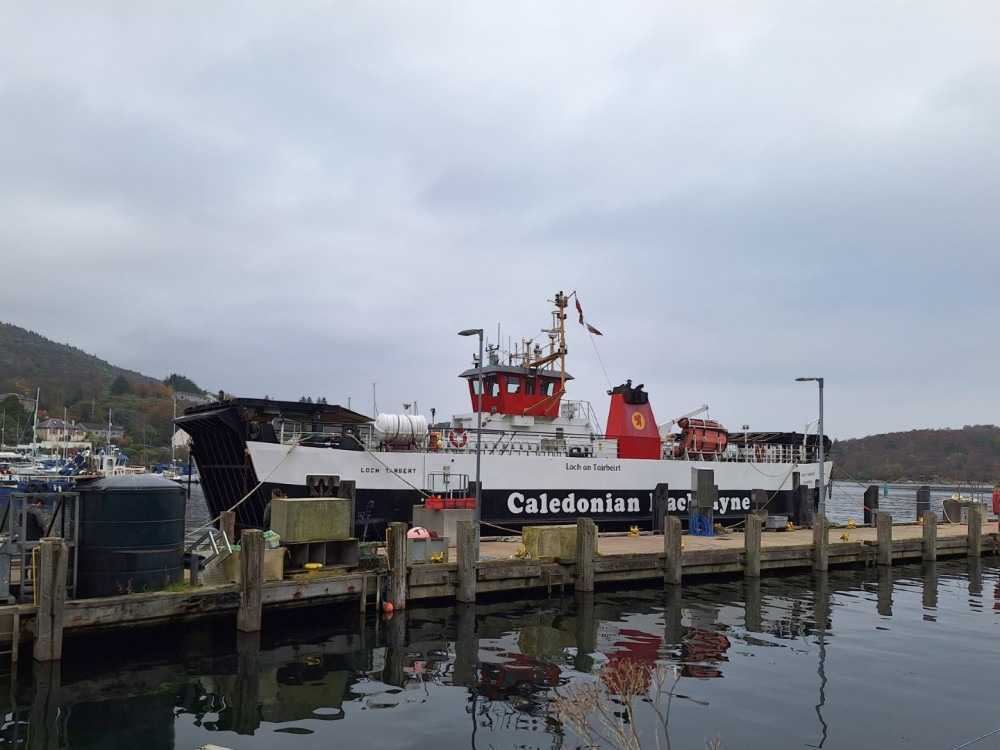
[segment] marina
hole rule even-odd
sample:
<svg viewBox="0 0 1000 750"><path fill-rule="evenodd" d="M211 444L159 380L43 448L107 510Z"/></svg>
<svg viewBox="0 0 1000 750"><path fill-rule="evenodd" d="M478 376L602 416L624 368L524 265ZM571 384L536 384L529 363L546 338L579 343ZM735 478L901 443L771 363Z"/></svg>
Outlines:
<svg viewBox="0 0 1000 750"><path fill-rule="evenodd" d="M5 692L3 740L12 747L105 749L127 747L188 750L208 745L233 749L311 750L378 737L393 748L428 742L441 749L477 747L574 748L582 743L558 718L555 695L634 663L668 670L667 692L659 697L670 705L669 737L673 747L702 747L719 737L724 747L957 747L997 729L996 717L981 709L983 698L1000 688L995 671L980 668L991 658L1000 621L1000 569L993 561L968 559L837 570L827 573L693 582L682 587L618 587L593 593L494 601L472 605L419 605L385 618L358 617L352 609L320 607L309 617L286 611L267 619L261 633L239 634L223 622L207 623L181 638L173 628L100 634L71 640L62 663L31 662ZM633 718L651 747L656 718L641 709ZM934 710L914 710L914 701L933 694Z"/></svg>
<svg viewBox="0 0 1000 750"><path fill-rule="evenodd" d="M797 529L789 522L771 529L756 515L749 516L744 531L722 529L710 535L683 534L678 518L665 517L665 533L620 532L600 535L593 522L583 518L576 526L527 528L523 537L482 538L477 545L472 521L457 521L454 544L446 537L410 538L406 524L392 524L384 546L368 547L373 556L360 558L357 540L289 542L269 550L260 531L244 531L242 550L217 568L226 578L212 581L190 555L186 572L179 558L173 574L181 585L161 591L142 591L137 582L132 592L121 592L118 581L91 580L89 593L55 584L68 579L80 584L87 576L74 574L81 561L74 558L75 546L58 537L41 540L30 557L23 555L12 567L16 574L33 567L29 599L0 609L13 661L28 642L36 661L61 660L64 640L86 632L169 624L185 632L207 620L226 618L241 632L258 632L269 613L310 605L343 604L360 614L404 610L426 601L472 603L496 596L551 596L554 591L588 593L610 585L673 585L721 577L757 578L797 570L824 571L841 567L875 567L952 557L978 558L1000 553L996 522L987 520L985 504L975 502L962 523L939 523L940 510L922 510L921 523L894 523L890 513L878 512L869 527L852 522L832 528L824 516L816 516L814 528ZM135 478L111 478L100 492L114 495L116 486ZM23 598L25 579L11 575L8 585ZM161 482L178 491L169 481L152 479L152 491L162 500ZM338 559L326 565L308 562L315 554ZM135 554L134 542L120 553L128 560ZM457 509L437 511L442 516L469 512Z"/></svg>

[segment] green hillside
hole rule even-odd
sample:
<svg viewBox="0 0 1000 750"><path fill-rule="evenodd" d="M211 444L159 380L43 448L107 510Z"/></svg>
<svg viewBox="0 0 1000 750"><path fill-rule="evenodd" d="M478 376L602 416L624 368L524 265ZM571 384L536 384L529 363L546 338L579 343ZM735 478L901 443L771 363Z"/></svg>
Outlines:
<svg viewBox="0 0 1000 750"><path fill-rule="evenodd" d="M848 477L863 481L897 481L916 480L932 482L978 482L990 484L1000 479L1000 428L992 425L977 425L954 429L929 429L884 434L834 442L831 452L831 459Z"/></svg>
<svg viewBox="0 0 1000 750"><path fill-rule="evenodd" d="M110 411L114 424L125 427L126 437L121 447L133 455L137 462L150 463L169 458L175 389L191 393L202 392L196 385L183 376L173 375L163 381L118 367L69 345L55 343L35 333L10 324L0 323L0 394L17 394L34 398L39 391L39 420L65 417L75 423L106 424ZM2 402L2 442L7 445L25 444L31 440L32 415L23 409L18 399L10 397Z"/></svg>

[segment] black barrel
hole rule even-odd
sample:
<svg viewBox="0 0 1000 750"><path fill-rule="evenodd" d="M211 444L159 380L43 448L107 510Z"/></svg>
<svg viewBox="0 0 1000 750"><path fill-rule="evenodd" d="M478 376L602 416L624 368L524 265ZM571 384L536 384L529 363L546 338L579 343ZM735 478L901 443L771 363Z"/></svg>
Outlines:
<svg viewBox="0 0 1000 750"><path fill-rule="evenodd" d="M107 477L80 488L80 516L77 594L79 598L99 597L163 589L166 585L183 579L186 498L183 488L178 484L158 476L138 474Z"/></svg>

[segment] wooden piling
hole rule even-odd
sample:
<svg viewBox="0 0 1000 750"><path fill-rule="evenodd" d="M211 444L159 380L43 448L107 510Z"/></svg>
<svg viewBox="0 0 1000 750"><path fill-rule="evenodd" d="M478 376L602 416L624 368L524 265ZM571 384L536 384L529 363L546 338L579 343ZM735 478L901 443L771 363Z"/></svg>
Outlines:
<svg viewBox="0 0 1000 750"><path fill-rule="evenodd" d="M241 536L240 569L240 604L237 614L237 629L243 632L257 632L261 630L262 616L262 592L264 556L263 531L247 529Z"/></svg>
<svg viewBox="0 0 1000 750"><path fill-rule="evenodd" d="M752 578L759 578L761 571L761 543L762 523L760 517L755 513L751 512L746 515L744 561L745 565L744 572L745 577Z"/></svg>
<svg viewBox="0 0 1000 750"><path fill-rule="evenodd" d="M577 518L577 554L575 590L581 592L594 592L594 563L597 547L597 526L591 518Z"/></svg>
<svg viewBox="0 0 1000 750"><path fill-rule="evenodd" d="M882 566L892 566L892 515L886 512L877 512L876 517L877 551L876 564Z"/></svg>
<svg viewBox="0 0 1000 750"><path fill-rule="evenodd" d="M937 529L938 519L936 513L926 509L921 516L923 520L922 537L923 542L922 559L925 561L932 562L937 560Z"/></svg>
<svg viewBox="0 0 1000 750"><path fill-rule="evenodd" d="M813 532L813 570L817 572L826 572L829 568L829 521L826 516L818 513L814 515L812 534Z"/></svg>
<svg viewBox="0 0 1000 750"><path fill-rule="evenodd" d="M981 503L974 503L969 507L968 518L968 557L973 558L981 558L983 517L985 513L985 505Z"/></svg>
<svg viewBox="0 0 1000 750"><path fill-rule="evenodd" d="M225 534L226 538L231 544L235 542L235 511L223 511L220 513L219 526L219 530Z"/></svg>
<svg viewBox="0 0 1000 750"><path fill-rule="evenodd" d="M476 525L474 521L468 520L457 523L458 586L456 593L457 601L465 603L472 603L476 602L477 578L476 539Z"/></svg>
<svg viewBox="0 0 1000 750"><path fill-rule="evenodd" d="M402 522L394 522L389 524L387 532L387 548L389 572L389 590L387 598L387 603L392 605L392 609L405 609L407 598L407 524Z"/></svg>
<svg viewBox="0 0 1000 750"><path fill-rule="evenodd" d="M68 562L68 545L61 538L43 538L39 544L39 564L34 583L36 590L38 612L36 618L36 630L33 651L33 658L41 662L56 661L62 659L62 643Z"/></svg>
<svg viewBox="0 0 1000 750"><path fill-rule="evenodd" d="M681 585L682 579L682 534L681 521L677 516L667 516L664 537L664 584Z"/></svg>

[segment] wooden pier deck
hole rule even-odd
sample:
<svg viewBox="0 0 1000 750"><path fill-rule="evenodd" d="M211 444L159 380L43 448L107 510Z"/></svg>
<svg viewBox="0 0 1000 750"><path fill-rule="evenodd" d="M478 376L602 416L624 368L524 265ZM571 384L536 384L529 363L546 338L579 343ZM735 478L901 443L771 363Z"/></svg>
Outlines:
<svg viewBox="0 0 1000 750"><path fill-rule="evenodd" d="M525 559L522 538L482 539L478 563L473 561L471 522L466 522L457 544L449 549L448 562L406 562L405 525L390 530L388 554L376 570L331 569L288 575L282 580L264 582L254 569L263 570L263 542L255 559L255 542L248 539L243 546L246 574L240 584L199 586L177 591L138 593L100 598L67 600L52 588L43 591L44 580L58 580L58 575L40 577L39 606L22 604L0 607L0 643L6 642L15 660L19 641L34 640L34 658L43 661L60 659L62 635L108 628L134 627L170 623L179 625L210 617L234 617L238 630L259 631L261 614L271 609L339 602L365 609L388 602L398 609L414 602L432 600L476 601L476 597L527 591L550 592L556 588L591 592L598 585L651 581L673 584L706 576L759 576L793 569L816 570L853 565L890 565L899 562L1000 554L1000 536L995 519L988 521L979 513L970 515L968 524L941 524L928 512L925 524L893 524L888 514L881 513L876 527L830 528L820 515L814 529L762 530L755 518L745 531L707 536L681 535L679 521L668 517L666 534L597 534L592 522L579 527L574 555ZM58 565L58 548L53 545L42 565Z"/></svg>

